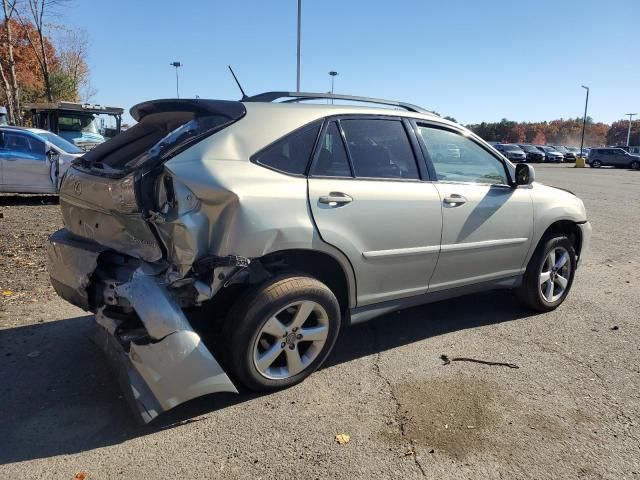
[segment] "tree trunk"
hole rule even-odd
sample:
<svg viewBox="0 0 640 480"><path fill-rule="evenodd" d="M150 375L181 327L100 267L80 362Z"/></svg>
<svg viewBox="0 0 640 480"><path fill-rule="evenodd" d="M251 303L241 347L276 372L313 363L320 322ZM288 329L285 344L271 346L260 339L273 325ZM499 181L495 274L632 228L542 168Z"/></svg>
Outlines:
<svg viewBox="0 0 640 480"><path fill-rule="evenodd" d="M13 93L3 67L0 62L0 77L2 80L2 84L5 95L7 102L6 107L7 109L8 119L10 123L15 123L15 116L13 102Z"/></svg>
<svg viewBox="0 0 640 480"><path fill-rule="evenodd" d="M7 44L9 71L11 82L12 100L14 112L13 122L17 124L21 124L21 110L20 93L16 75L14 54L13 53L13 35L10 20L13 15L15 7L15 3L10 6L8 0L2 0L5 19L5 29Z"/></svg>

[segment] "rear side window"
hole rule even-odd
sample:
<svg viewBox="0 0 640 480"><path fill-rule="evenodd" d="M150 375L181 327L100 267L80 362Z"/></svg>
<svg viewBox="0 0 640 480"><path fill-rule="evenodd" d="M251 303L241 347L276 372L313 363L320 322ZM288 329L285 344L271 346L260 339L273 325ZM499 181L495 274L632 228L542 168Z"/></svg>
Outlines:
<svg viewBox="0 0 640 480"><path fill-rule="evenodd" d="M412 148L401 120L365 119L347 119L340 122L344 132L356 177L394 179L419 179L418 169Z"/></svg>
<svg viewBox="0 0 640 480"><path fill-rule="evenodd" d="M323 138L314 168L312 174L316 176L343 177L351 177L352 174L347 155L337 122L332 121L329 125Z"/></svg>
<svg viewBox="0 0 640 480"><path fill-rule="evenodd" d="M252 160L264 166L283 172L296 175L302 175L306 173L306 169L310 159L321 124L321 122L315 122L297 130L290 134L278 140L252 157Z"/></svg>

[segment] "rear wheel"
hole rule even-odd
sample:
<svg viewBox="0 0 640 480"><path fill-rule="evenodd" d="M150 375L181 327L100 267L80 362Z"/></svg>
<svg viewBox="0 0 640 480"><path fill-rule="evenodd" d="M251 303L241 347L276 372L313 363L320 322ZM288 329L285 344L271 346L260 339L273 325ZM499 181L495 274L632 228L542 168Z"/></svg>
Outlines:
<svg viewBox="0 0 640 480"><path fill-rule="evenodd" d="M236 302L225 323L224 336L228 341L227 352L228 368L236 379L246 387L255 391L270 391L294 385L308 376L322 364L332 349L338 334L340 325L340 309L336 297L326 285L311 277L291 275L274 279L248 292Z"/></svg>
<svg viewBox="0 0 640 480"><path fill-rule="evenodd" d="M545 312L556 308L564 301L572 286L576 268L576 254L572 243L565 235L553 235L542 239L527 267L521 286L516 289L516 297L523 306L535 310Z"/></svg>
<svg viewBox="0 0 640 480"><path fill-rule="evenodd" d="M595 168L599 168L602 166L602 162L599 160L592 160L590 163L590 167Z"/></svg>

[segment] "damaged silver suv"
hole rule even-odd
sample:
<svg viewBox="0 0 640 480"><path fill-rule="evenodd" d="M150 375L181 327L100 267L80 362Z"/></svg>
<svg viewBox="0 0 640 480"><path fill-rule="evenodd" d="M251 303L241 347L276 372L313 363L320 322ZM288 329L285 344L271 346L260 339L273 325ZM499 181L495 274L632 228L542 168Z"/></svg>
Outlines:
<svg viewBox="0 0 640 480"><path fill-rule="evenodd" d="M60 200L65 228L51 235L48 249L51 281L60 297L95 314L96 337L116 367L126 396L139 418L145 422L189 399L214 392L236 392L239 386L263 392L294 385L316 370L329 355L341 327L410 306L495 288L513 289L522 304L539 312L554 309L566 299L591 232L582 201L569 192L534 183L534 170L528 163L515 165L467 129L411 104L359 97L283 92L271 92L237 101L201 100L156 100L131 108L136 126L85 154L67 172L61 185ZM306 104L301 101L322 98L349 100L349 105ZM431 154L455 150L455 155Z"/></svg>

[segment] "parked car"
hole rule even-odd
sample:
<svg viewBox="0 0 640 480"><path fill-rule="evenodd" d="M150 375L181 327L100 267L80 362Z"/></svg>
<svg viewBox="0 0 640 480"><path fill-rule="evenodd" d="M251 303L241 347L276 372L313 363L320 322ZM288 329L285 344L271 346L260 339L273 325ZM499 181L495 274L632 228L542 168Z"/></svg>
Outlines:
<svg viewBox="0 0 640 480"><path fill-rule="evenodd" d="M565 147L568 151L574 154L575 158L578 158L580 153L580 149L576 147L572 147L566 146L568 147Z"/></svg>
<svg viewBox="0 0 640 480"><path fill-rule="evenodd" d="M535 145L539 150L545 154L545 162L557 162L555 163L563 162L564 158L563 154L557 151L552 147L539 145Z"/></svg>
<svg viewBox="0 0 640 480"><path fill-rule="evenodd" d="M236 392L239 385L254 391L271 391L298 383L319 367L331 352L340 328L410 306L495 288L513 289L522 305L541 312L556 309L566 298L591 234L583 202L572 193L537 183L531 164L513 165L472 132L425 110L406 103L337 95L270 92L236 101L208 100L153 100L132 107L130 114L138 123L120 135L96 147L71 166L61 183L60 204L65 227L49 237L49 271L55 291L69 302L95 313L96 340L107 350L126 385L125 395L144 422L192 398L215 392ZM443 145L454 145L462 158L437 159L429 153ZM351 101L350 105L300 104L308 97ZM379 104L379 108L353 106L357 101ZM297 103L275 101L285 98L296 99Z"/></svg>
<svg viewBox="0 0 640 480"><path fill-rule="evenodd" d="M520 147L525 153L527 162L544 162L545 158L545 153L541 152L538 148L532 145L525 144L521 144Z"/></svg>
<svg viewBox="0 0 640 480"><path fill-rule="evenodd" d="M57 193L59 181L73 160L81 156L84 152L74 145L59 136L48 131L39 129L2 126L0 130L0 192L27 193Z"/></svg>
<svg viewBox="0 0 640 480"><path fill-rule="evenodd" d="M575 153L570 150L566 147L559 145L554 145L553 148L557 151L563 154L563 161L566 162L575 162L576 158L576 157Z"/></svg>
<svg viewBox="0 0 640 480"><path fill-rule="evenodd" d="M512 162L522 162L526 161L526 153L521 149L519 145L513 144L497 144L493 147L499 151Z"/></svg>
<svg viewBox="0 0 640 480"><path fill-rule="evenodd" d="M621 148L592 148L588 157L587 162L591 167L598 168L602 166L613 166L619 168L625 167L636 170L640 169L640 155L631 154Z"/></svg>

